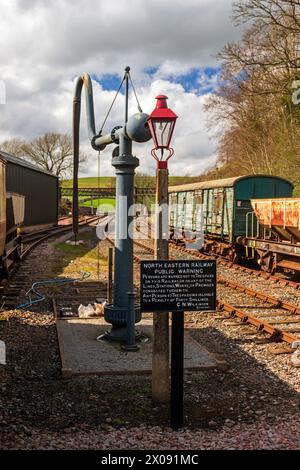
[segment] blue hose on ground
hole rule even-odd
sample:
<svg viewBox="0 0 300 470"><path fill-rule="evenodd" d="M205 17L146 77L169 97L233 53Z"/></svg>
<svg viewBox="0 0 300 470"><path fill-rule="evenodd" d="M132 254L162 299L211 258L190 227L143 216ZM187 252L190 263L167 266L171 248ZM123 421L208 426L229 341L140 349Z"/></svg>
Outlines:
<svg viewBox="0 0 300 470"><path fill-rule="evenodd" d="M86 272L83 272L81 278L58 278L54 279L37 281L38 282L33 283L31 287L27 293L26 292L26 297L30 295L30 293L34 293L37 297L36 299L32 300L31 299L27 302L19 305L14 308L17 309L23 309L40 302L44 300L45 300L45 296L38 291L36 287L44 286L48 284L63 284L70 283L76 281L82 281L87 278L90 277L90 273Z"/></svg>

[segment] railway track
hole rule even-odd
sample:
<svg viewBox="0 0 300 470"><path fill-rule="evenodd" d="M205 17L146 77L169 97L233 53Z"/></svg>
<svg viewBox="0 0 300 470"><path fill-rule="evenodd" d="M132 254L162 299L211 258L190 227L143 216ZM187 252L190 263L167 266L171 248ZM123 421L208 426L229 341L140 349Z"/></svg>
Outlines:
<svg viewBox="0 0 300 470"><path fill-rule="evenodd" d="M283 288L290 287L296 290L300 290L300 283L295 281L290 280L279 276L272 275L264 271L261 271L233 263L220 255L214 254L201 253L198 251L186 248L182 245L177 245L173 240L169 240L169 244L172 249L191 255L200 259L215 259L219 267L223 267L232 270L236 271L240 274L247 276L256 277L263 280L270 281L276 285L276 289L279 286ZM148 221L146 229L148 230L148 234L141 232L147 237L151 236L152 230L151 222L150 224Z"/></svg>
<svg viewBox="0 0 300 470"><path fill-rule="evenodd" d="M198 258L207 259L216 259L217 263L222 266L225 266L236 271L243 272L253 276L260 277L273 282L280 285L293 287L295 289L300 289L300 283L295 281L280 277L266 272L267 271L257 270L230 262L232 261L227 260L220 255L214 254L208 254L197 252L185 248L181 246L176 245L175 242L169 241L170 245L175 249L179 251L191 252L195 254Z"/></svg>
<svg viewBox="0 0 300 470"><path fill-rule="evenodd" d="M22 247L21 260L22 262L34 248L41 243L46 240L64 233L72 231L72 224L67 224L67 225L51 227L47 229L37 231L27 234L22 237ZM79 227L91 224L100 218L97 216L93 216L79 221Z"/></svg>
<svg viewBox="0 0 300 470"><path fill-rule="evenodd" d="M177 245L175 241L169 239L169 244L175 249L179 251L190 252L195 256L201 259L216 259L218 265L220 265L236 271L245 273L254 277L262 278L275 283L284 287L289 286L297 290L300 289L300 282L295 281L271 274L265 271L261 270L252 269L252 268L233 263L220 255L215 253L210 254L197 252L194 250L190 250L181 245ZM153 229L151 222L147 222L147 227L144 227L148 230L148 234L143 234L147 237L152 233ZM181 242L185 242L184 238Z"/></svg>
<svg viewBox="0 0 300 470"><path fill-rule="evenodd" d="M225 312L229 318L233 317L238 318L243 322L255 326L258 330L269 334L271 340L282 340L290 344L300 340L300 306L264 292L253 289L218 274L217 282L218 280L219 299L217 303L218 310ZM181 257L195 259L211 259L211 256L202 254L192 250L176 246L170 243L170 259L177 259ZM148 240L149 243L134 240L134 245L148 255L153 257L154 251L153 246L153 242ZM240 307L240 294L247 298L244 306ZM217 263L224 268L229 266L232 267L232 263L225 263L216 261ZM134 255L135 262L140 262L143 254ZM236 298L236 303L229 302L227 298ZM281 287L289 285L287 282L281 283ZM109 239L110 243L114 243L113 239ZM267 280L271 279L268 275ZM255 314L251 313L255 310Z"/></svg>
<svg viewBox="0 0 300 470"><path fill-rule="evenodd" d="M14 269L11 270L9 279L0 287L1 301L2 308L7 307L13 308L18 302L27 280L32 275L31 262L27 262L26 257L36 248L48 239L57 237L65 233L72 232L72 224L52 227L42 230L35 231L31 233L24 235L22 241L21 258L21 262L14 266ZM94 223L100 218L97 216L93 216L81 220L79 223L79 227L83 227Z"/></svg>
<svg viewBox="0 0 300 470"><path fill-rule="evenodd" d="M217 262L219 266L218 285L219 295L218 306L218 310L223 311L227 317L233 317L238 318L244 323L248 323L254 326L259 330L269 334L273 340L282 340L290 344L300 339L300 306L293 302L285 300L283 296L284 292L279 292L275 295L251 288L232 280L232 275L228 273L227 267L232 268L232 263L225 262L218 257ZM55 227L38 233L34 233L27 237L24 251L22 253L23 260L37 245L51 237L59 235L70 230L71 226L67 225L62 227ZM177 259L181 257L195 259L210 259L213 257L170 243L170 259ZM147 256L153 258L154 250L152 240L134 240L135 249L134 260L138 263ZM23 280L17 278L10 288L13 295L19 290ZM81 226L87 225L99 218L97 217L91 217L80 223ZM281 283L276 282L282 289L290 284L280 278ZM241 306L241 294L246 300L245 305ZM265 281L269 282L273 276L266 276ZM242 271L248 275L250 270L242 268ZM115 240L108 238L106 239L113 245ZM90 288L94 291L95 286L91 284ZM233 297L234 302L230 301Z"/></svg>

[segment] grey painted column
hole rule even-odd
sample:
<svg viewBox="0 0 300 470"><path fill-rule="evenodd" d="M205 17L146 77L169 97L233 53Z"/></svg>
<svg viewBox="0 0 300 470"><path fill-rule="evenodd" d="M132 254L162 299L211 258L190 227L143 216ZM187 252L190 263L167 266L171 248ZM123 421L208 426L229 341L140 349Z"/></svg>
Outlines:
<svg viewBox="0 0 300 470"><path fill-rule="evenodd" d="M114 277L113 304L106 305L105 310L105 320L112 324L112 328L110 333L106 335L107 339L114 341L126 340L126 334L127 318L129 309L128 292L133 292L133 241L128 233L128 229L133 219L133 215L129 215L129 208L133 205L134 191L134 178L135 168L139 165L139 161L136 157L132 156L132 141L127 138L122 131L119 137L119 156L113 158L112 163L116 171L116 211L115 218L116 222L115 231ZM135 305L135 322L140 321L141 318L139 306Z"/></svg>
<svg viewBox="0 0 300 470"><path fill-rule="evenodd" d="M133 205L134 177L135 168L139 165L139 160L131 155L132 147L132 142L122 134L120 137L120 156L112 159L112 164L116 170L116 221L115 244L115 262L114 266L115 270L114 285L114 306L124 307L128 305L128 292L132 292L133 288L133 240L128 235L128 227L131 223L133 219L133 215L128 215L128 209Z"/></svg>

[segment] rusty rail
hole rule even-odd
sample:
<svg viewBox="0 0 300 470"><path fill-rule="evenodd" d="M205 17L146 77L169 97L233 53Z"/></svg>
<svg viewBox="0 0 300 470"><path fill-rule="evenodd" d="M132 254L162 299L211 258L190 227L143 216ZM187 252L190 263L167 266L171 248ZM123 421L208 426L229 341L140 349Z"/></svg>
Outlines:
<svg viewBox="0 0 300 470"><path fill-rule="evenodd" d="M273 326L279 324L299 323L300 320L275 320L265 321L252 315L247 313L240 309L236 308L230 304L229 304L220 300L217 303L218 309L226 312L241 319L243 321L257 327L261 331L270 334L272 338L282 340L290 344L300 339L292 333L297 330L286 331ZM292 314L300 315L300 307L286 302L261 292L249 288L235 282L227 280L218 275L217 280L219 283L250 296L268 303L275 308L289 311ZM186 252L191 256L198 258L212 258L206 255L202 256L202 254L180 247L178 247L180 252ZM140 242L134 240L134 244L143 249L150 254L154 254L154 249ZM141 258L135 255L134 256L135 261L140 263ZM108 240L113 244L113 240ZM170 257L170 259L175 259L174 257Z"/></svg>
<svg viewBox="0 0 300 470"><path fill-rule="evenodd" d="M22 251L21 257L21 261L23 261L35 247L44 241L52 237L63 233L72 231L72 223L64 226L58 226L50 228L39 234L42 235L36 239L28 246ZM100 218L97 215L92 217L88 218L79 222L79 226L84 226L89 224L95 221ZM32 231L32 236L33 238L38 234ZM30 241L30 235L26 239ZM102 218L106 216L102 216ZM42 234L46 232L46 234Z"/></svg>
<svg viewBox="0 0 300 470"><path fill-rule="evenodd" d="M295 341L300 339L298 337L286 331L277 328L273 326L269 323L257 318L250 314L248 314L240 309L236 308L230 304L221 301L217 301L218 310L222 310L228 313L232 316L235 316L239 318L243 321L251 324L257 327L260 331L265 332L271 335L275 339L280 339L286 342L291 344Z"/></svg>
<svg viewBox="0 0 300 470"><path fill-rule="evenodd" d="M219 255L215 254L210 255L202 253L197 252L193 250L187 249L181 246L177 246L174 242L170 241L172 248L178 251L186 252L192 254L196 257L204 259L212 259L212 258L216 259L217 263L221 265L226 266L231 269L242 271L254 276L261 277L279 284L283 286L289 286L299 290L300 287L300 283L298 282L285 279L279 277L271 274L264 271L257 271L253 269L235 264L223 258Z"/></svg>

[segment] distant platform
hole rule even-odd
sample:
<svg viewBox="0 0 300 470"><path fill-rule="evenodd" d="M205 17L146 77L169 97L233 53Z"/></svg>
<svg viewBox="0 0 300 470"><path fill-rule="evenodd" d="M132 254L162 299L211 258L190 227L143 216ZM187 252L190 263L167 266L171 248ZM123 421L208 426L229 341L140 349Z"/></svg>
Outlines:
<svg viewBox="0 0 300 470"><path fill-rule="evenodd" d="M144 320L137 325L137 329L149 337L150 341L143 343L139 343L140 350L136 352L127 352L122 350L119 344L102 341L99 342L95 339L110 328L103 318L92 318L86 319L78 318L56 319L57 330L62 367L62 375L66 378L75 375L108 375L151 374L152 360L152 320ZM224 367L224 362L218 359L204 347L191 337L187 331L185 331L185 345L184 364L186 370L204 370Z"/></svg>

